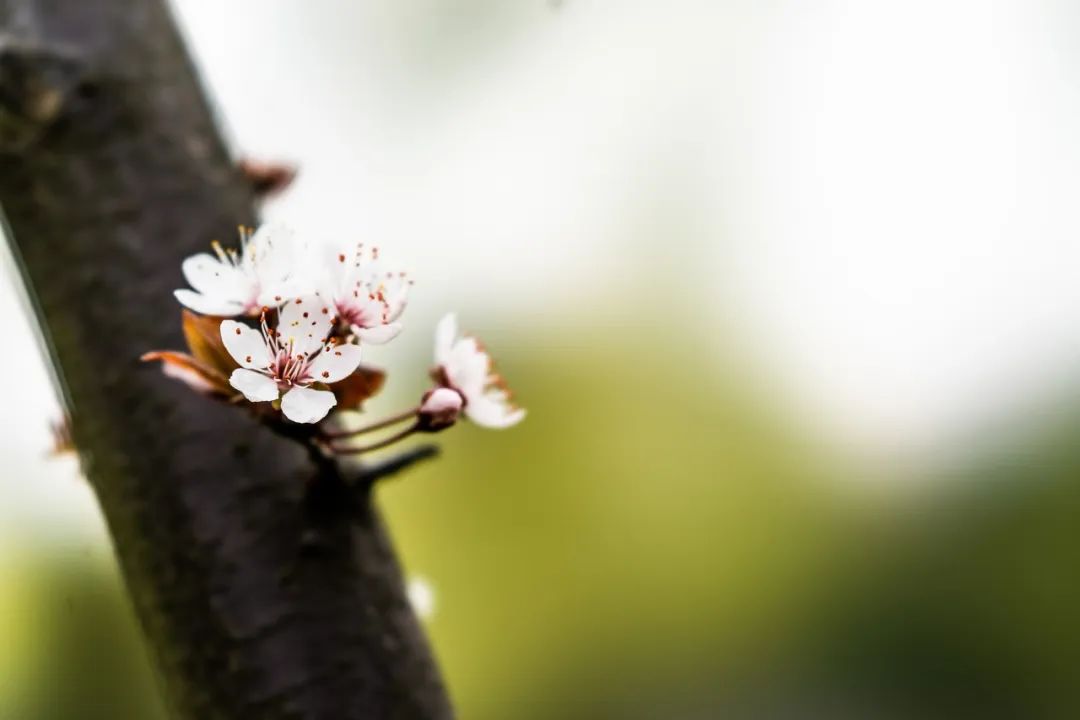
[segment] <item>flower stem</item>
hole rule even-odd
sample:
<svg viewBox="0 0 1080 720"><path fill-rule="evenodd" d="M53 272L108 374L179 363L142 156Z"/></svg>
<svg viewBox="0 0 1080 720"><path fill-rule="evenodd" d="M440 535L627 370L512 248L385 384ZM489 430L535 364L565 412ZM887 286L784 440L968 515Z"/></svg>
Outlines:
<svg viewBox="0 0 1080 720"><path fill-rule="evenodd" d="M355 430L348 430L336 432L320 432L320 438L327 440L332 440L348 438L386 428L413 417L417 414L419 408L415 407L383 419L373 424L365 426Z"/></svg>
<svg viewBox="0 0 1080 720"><path fill-rule="evenodd" d="M417 431L420 427L419 423L415 423L407 428L384 439L368 445L359 447L343 448L336 448L331 445L332 452L338 455L354 455L367 453L387 447L408 437Z"/></svg>

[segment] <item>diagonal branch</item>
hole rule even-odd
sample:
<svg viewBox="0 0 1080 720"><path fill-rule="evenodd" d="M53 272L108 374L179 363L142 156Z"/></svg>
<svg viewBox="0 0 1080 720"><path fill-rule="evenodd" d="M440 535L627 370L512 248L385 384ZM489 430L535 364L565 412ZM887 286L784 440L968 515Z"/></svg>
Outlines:
<svg viewBox="0 0 1080 720"><path fill-rule="evenodd" d="M338 502L352 493L334 465L314 463L301 446L254 423L246 414L188 392L138 360L147 349L182 346L172 289L181 285L180 261L253 218L252 190L224 148L164 0L100 0L94 3L0 0L0 208L71 410L73 435L107 521L130 593L179 718L448 718L452 714L429 648L407 602L395 553L367 492L358 502ZM370 470L369 477L404 468L427 450Z"/></svg>

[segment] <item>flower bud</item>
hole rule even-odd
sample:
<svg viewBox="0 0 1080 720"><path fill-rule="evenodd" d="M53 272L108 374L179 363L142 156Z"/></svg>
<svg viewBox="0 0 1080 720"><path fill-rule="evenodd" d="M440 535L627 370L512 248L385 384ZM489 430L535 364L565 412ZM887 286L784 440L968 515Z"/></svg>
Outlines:
<svg viewBox="0 0 1080 720"><path fill-rule="evenodd" d="M457 391L449 388L435 388L425 394L418 415L421 429L428 432L436 432L451 426L456 422L463 406L463 398Z"/></svg>

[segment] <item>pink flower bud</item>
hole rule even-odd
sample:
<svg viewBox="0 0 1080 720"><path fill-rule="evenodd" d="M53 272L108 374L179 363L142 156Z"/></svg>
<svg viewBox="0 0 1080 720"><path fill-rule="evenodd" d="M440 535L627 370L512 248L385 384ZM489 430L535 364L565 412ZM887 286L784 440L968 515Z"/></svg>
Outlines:
<svg viewBox="0 0 1080 720"><path fill-rule="evenodd" d="M463 399L460 393L450 388L435 388L425 395L419 411L419 418L425 430L432 431L437 431L453 425L456 421L463 406Z"/></svg>

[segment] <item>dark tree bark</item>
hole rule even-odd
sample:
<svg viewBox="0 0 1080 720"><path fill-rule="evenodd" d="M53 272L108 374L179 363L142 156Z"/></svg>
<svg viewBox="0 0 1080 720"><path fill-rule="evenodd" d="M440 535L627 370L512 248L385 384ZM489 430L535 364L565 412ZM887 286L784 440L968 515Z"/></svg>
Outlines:
<svg viewBox="0 0 1080 720"><path fill-rule="evenodd" d="M138 358L147 349L182 348L178 307L170 292L183 284L179 269L182 258L205 249L209 240L234 238L236 224L253 221L251 188L227 154L164 0L0 0L0 202L17 260L27 282L71 412L73 437L103 510L126 582L177 716L201 720L271 718L448 718L451 711L429 648L408 604L395 554L364 482L350 483L333 464L319 463L300 446L258 425L244 413L190 392ZM407 459L382 468L396 471Z"/></svg>

